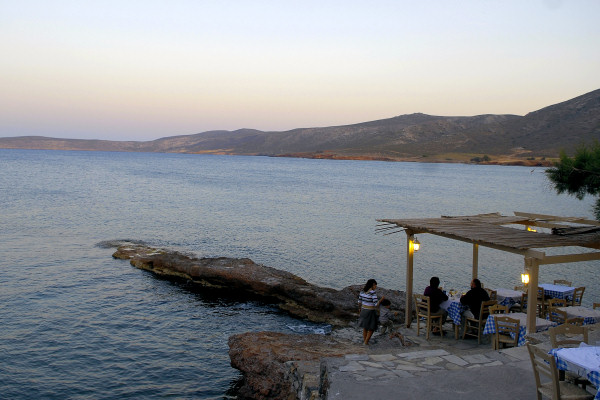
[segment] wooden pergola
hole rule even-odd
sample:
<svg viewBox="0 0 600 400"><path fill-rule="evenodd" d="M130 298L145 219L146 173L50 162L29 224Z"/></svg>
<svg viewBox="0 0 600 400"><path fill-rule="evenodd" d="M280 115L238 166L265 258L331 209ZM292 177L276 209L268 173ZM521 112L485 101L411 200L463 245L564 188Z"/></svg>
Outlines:
<svg viewBox="0 0 600 400"><path fill-rule="evenodd" d="M561 217L548 215L514 212L515 216L503 216L498 213L482 214L470 216L443 216L439 218L413 219L380 219L378 229L389 234L405 231L407 236L406 287L406 327L410 326L412 315L414 243L414 235L428 233L473 244L472 278L478 278L478 246L483 246L524 256L524 268L530 274L529 287L538 288L539 265L600 260L600 242L600 222L574 217ZM527 323L527 333L536 332L537 290L528 290ZM546 255L543 249L550 248L565 248L567 247L578 247L579 252L559 255ZM534 227L538 227L551 233L537 232Z"/></svg>

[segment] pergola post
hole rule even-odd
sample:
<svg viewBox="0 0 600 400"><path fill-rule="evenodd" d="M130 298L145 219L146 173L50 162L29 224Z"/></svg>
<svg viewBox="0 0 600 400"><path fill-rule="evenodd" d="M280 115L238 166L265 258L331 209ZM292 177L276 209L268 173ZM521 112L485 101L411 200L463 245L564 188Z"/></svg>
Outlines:
<svg viewBox="0 0 600 400"><path fill-rule="evenodd" d="M405 325L409 329L412 321L412 308L413 286L413 269L414 247L413 248L414 235L412 231L406 231L407 237L407 253L406 276L406 290L405 313Z"/></svg>
<svg viewBox="0 0 600 400"><path fill-rule="evenodd" d="M528 294L527 317L527 334L531 334L536 332L537 301L538 286L539 278L539 262L536 258L525 257L525 270L529 272Z"/></svg>
<svg viewBox="0 0 600 400"><path fill-rule="evenodd" d="M478 278L478 249L479 245L477 243L473 243L473 254L472 273L472 279L474 279Z"/></svg>

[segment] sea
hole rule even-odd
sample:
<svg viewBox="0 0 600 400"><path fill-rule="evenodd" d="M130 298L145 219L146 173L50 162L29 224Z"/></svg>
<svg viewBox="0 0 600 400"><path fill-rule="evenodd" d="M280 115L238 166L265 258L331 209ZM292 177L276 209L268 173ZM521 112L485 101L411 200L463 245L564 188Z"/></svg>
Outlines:
<svg viewBox="0 0 600 400"><path fill-rule="evenodd" d="M0 149L0 399L121 399L126 398L235 399L242 374L230 366L227 341L231 334L267 330L299 334L313 333L328 334L332 326L295 319L269 304L226 297L184 284L163 280L111 257L115 249L106 244L115 241L136 241L201 257L247 257L256 262L296 274L314 284L339 289L375 278L382 288L405 290L406 235L401 232L388 235L378 229L377 219L434 217L496 212L511 216L514 211L593 218L593 198L578 199L556 193L541 167L360 161L209 155L29 150ZM415 257L415 291L423 290L432 275L439 276L445 288L467 289L470 281L472 254L471 245L430 235L417 235L422 247ZM487 287L512 287L520 283L523 257L479 247L479 276ZM585 287L584 306L600 299L596 283L598 262L584 262L540 267L540 283L565 278Z"/></svg>

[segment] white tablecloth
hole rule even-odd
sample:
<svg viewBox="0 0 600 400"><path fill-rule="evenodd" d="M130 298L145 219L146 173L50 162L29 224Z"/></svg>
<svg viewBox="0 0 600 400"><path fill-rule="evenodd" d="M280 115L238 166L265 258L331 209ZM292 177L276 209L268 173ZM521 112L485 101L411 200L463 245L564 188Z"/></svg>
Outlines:
<svg viewBox="0 0 600 400"><path fill-rule="evenodd" d="M556 358L558 369L573 372L588 379L597 389L600 388L600 347L582 345L578 348L571 348L553 349L549 352ZM598 390L594 399L600 400L600 390Z"/></svg>

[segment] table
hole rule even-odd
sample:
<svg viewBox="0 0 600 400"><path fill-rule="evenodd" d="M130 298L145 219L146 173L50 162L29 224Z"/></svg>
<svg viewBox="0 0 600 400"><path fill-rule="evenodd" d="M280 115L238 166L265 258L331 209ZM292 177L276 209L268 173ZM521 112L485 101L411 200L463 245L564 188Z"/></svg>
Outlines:
<svg viewBox="0 0 600 400"><path fill-rule="evenodd" d="M519 320L519 333L518 346L524 345L526 341L526 335L527 313L517 313L502 314L488 315L484 329L483 334L493 334L496 332L495 329L494 317L498 315L507 316L511 318ZM536 317L536 332L547 331L550 327L558 325L551 321L543 319Z"/></svg>
<svg viewBox="0 0 600 400"><path fill-rule="evenodd" d="M452 321L454 325L454 329L455 339L458 339L459 329L461 325L462 315L466 308L460 301L460 294L454 297L450 296L448 300L440 304L440 307L444 309L448 312L448 318Z"/></svg>
<svg viewBox="0 0 600 400"><path fill-rule="evenodd" d="M452 321L456 325L460 326L463 312L466 310L466 306L462 305L460 302L460 295L455 297L451 297L446 301L440 304L440 307L444 309L448 312L448 316Z"/></svg>
<svg viewBox="0 0 600 400"><path fill-rule="evenodd" d="M564 300L570 301L572 298L574 293L575 287L571 287L559 285L549 284L539 284L539 287L542 287L544 289L544 293L546 297L551 298L566 299Z"/></svg>
<svg viewBox="0 0 600 400"><path fill-rule="evenodd" d="M577 348L563 348L550 350L550 353L555 357L557 364L557 369L565 371L569 371L587 379L598 389L600 388L600 346L589 346L584 343ZM595 400L600 400L600 390L598 390L595 396Z"/></svg>
<svg viewBox="0 0 600 400"><path fill-rule="evenodd" d="M521 302L523 292L519 291L501 288L497 288L499 289L494 289L497 293L498 304L506 306L511 307L515 304Z"/></svg>
<svg viewBox="0 0 600 400"><path fill-rule="evenodd" d="M596 310L581 306L572 306L568 307L559 307L558 309L567 313L567 319L581 317L584 321L584 325L599 323L600 321L600 309Z"/></svg>

